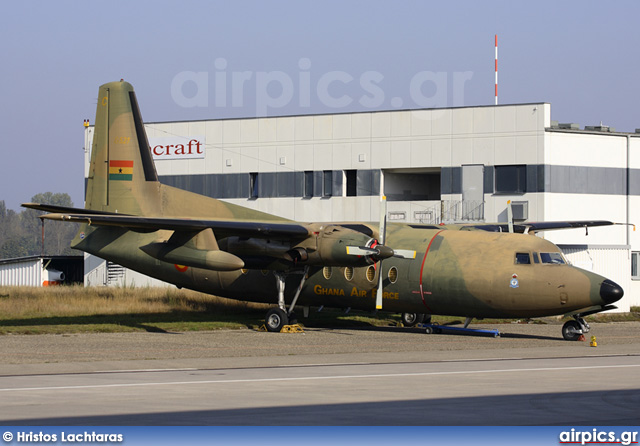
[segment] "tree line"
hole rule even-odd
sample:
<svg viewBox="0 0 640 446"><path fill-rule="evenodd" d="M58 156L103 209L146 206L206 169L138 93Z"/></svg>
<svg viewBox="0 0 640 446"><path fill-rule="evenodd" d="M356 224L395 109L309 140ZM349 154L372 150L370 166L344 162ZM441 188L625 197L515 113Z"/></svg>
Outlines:
<svg viewBox="0 0 640 446"><path fill-rule="evenodd" d="M46 220L44 224L44 247L42 241L42 222L39 216L45 212L29 209L24 209L19 213L6 207L4 200L0 200L0 258L4 259L36 255L76 255L80 253L70 248L70 243L78 229L78 224L73 224ZM65 193L55 193L47 192L38 194L32 197L31 202L63 206L74 207L69 195Z"/></svg>

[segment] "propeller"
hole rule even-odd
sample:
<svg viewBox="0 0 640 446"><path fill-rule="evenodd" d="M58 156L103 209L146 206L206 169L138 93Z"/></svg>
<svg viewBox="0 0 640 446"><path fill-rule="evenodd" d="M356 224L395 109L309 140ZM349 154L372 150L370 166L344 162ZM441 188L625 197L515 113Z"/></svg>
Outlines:
<svg viewBox="0 0 640 446"><path fill-rule="evenodd" d="M393 249L385 245L386 233L386 223L387 207L386 196L381 196L379 234L379 240L372 239L364 246L346 246L347 255L364 256L371 260L371 263L378 262L378 283L376 295L376 309L382 309L383 292L382 289L383 282L382 269L382 261L390 257L414 259L416 256L416 250Z"/></svg>
<svg viewBox="0 0 640 446"><path fill-rule="evenodd" d="M384 245L386 234L386 223L387 207L386 196L383 195L381 198L380 209L380 219L379 232L380 244ZM378 263L378 283L376 295L376 309L378 310L382 309L383 299L383 286L382 263L382 258Z"/></svg>

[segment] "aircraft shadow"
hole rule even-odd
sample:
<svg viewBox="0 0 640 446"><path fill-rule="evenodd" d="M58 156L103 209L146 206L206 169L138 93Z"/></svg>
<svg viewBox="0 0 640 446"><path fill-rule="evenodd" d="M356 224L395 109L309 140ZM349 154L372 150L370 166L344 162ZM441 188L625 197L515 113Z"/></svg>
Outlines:
<svg viewBox="0 0 640 446"><path fill-rule="evenodd" d="M155 333L177 334L179 333L162 329L158 324L177 322L192 323L217 321L221 322L234 322L251 328L258 327L262 314L257 314L254 318L246 314L227 314L220 316L207 313L173 312L165 313L123 314L106 314L86 316L61 316L17 319L9 319L0 321L0 325L8 327L52 326L59 325L77 326L104 325L119 325Z"/></svg>
<svg viewBox="0 0 640 446"><path fill-rule="evenodd" d="M158 325L175 322L189 323L216 322L227 322L245 326L250 329L256 329L263 324L263 312L259 310L241 312L235 311L218 313L214 311L208 312L177 312L133 314L106 314L87 316L58 316L34 318L10 319L0 321L0 325L7 327L21 327L62 325L77 326L88 325L120 325L148 332L172 334L180 333L164 329ZM370 322L358 320L342 320L338 316L324 315L320 317L313 317L299 319L306 330L321 331L338 331L343 329L395 333L401 332L412 333L424 333L424 328L414 327L382 326L374 325ZM521 339L551 340L565 342L561 337L555 337L516 333L510 333L501 331L500 336L504 338ZM470 333L445 330L442 334L433 334L428 336L457 336L494 337L486 333ZM510 326L505 323L504 327Z"/></svg>
<svg viewBox="0 0 640 446"><path fill-rule="evenodd" d="M352 326L343 328L348 328L352 330L397 333L397 332L416 333L424 334L426 336L434 336L438 337L443 336L492 338L494 334L485 333L463 332L444 330L442 333L426 335L424 328L416 327L407 327L379 326L369 325L367 326L358 327ZM499 329L501 338L518 339L545 340L555 341L567 343L560 335L557 337L531 334L513 333L502 331L502 325ZM305 329L316 330L338 330L342 327L316 327L312 321L305 323ZM509 327L509 324L504 324L503 327Z"/></svg>
<svg viewBox="0 0 640 446"><path fill-rule="evenodd" d="M467 425L473 426L538 425L578 426L583 425L640 425L640 388L635 389L491 396L386 401L359 403L308 405L290 405L258 408L136 413L109 415L39 418L0 421L0 425L90 425L94 426L135 425L205 425L209 426L236 425L316 425L448 426ZM304 394L299 398L304 401Z"/></svg>

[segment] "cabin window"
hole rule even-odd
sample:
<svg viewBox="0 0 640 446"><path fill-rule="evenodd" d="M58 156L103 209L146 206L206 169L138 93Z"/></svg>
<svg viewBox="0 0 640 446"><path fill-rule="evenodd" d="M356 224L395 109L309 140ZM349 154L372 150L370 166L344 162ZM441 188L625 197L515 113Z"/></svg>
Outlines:
<svg viewBox="0 0 640 446"><path fill-rule="evenodd" d="M566 263L564 259L562 254L558 252L553 252L549 253L540 253L540 258L542 263L549 264L564 264Z"/></svg>
<svg viewBox="0 0 640 446"><path fill-rule="evenodd" d="M388 273L388 277L391 283L396 283L398 276L398 272L396 267L394 266L392 266L389 271Z"/></svg>
<svg viewBox="0 0 640 446"><path fill-rule="evenodd" d="M353 279L354 270L353 267L346 267L344 271L345 280L350 281Z"/></svg>
<svg viewBox="0 0 640 446"><path fill-rule="evenodd" d="M376 270L374 266L372 265L371 265L367 268L366 273L366 277L369 282L373 282L375 278Z"/></svg>
<svg viewBox="0 0 640 446"><path fill-rule="evenodd" d="M529 253L516 253L515 262L517 264L531 264Z"/></svg>

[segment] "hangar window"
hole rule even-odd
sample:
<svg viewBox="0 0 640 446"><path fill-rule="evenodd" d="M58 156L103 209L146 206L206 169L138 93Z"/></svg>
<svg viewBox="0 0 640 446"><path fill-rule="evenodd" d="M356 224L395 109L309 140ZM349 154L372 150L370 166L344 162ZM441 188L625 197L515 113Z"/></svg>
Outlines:
<svg viewBox="0 0 640 446"><path fill-rule="evenodd" d="M251 173L250 174L250 198L255 199L259 198L258 197L259 186L258 179L258 174L257 172L253 172Z"/></svg>
<svg viewBox="0 0 640 446"><path fill-rule="evenodd" d="M549 253L540 253L540 258L542 263L547 264L564 264L566 263L564 259L562 254L558 252L553 252Z"/></svg>
<svg viewBox="0 0 640 446"><path fill-rule="evenodd" d="M515 263L518 264L531 264L529 253L516 253L515 259Z"/></svg>
<svg viewBox="0 0 640 446"><path fill-rule="evenodd" d="M357 170L345 170L344 173L345 173L346 191L346 196L350 197L353 196L357 196Z"/></svg>
<svg viewBox="0 0 640 446"><path fill-rule="evenodd" d="M331 197L332 195L333 183L333 171L327 170L323 172L323 197Z"/></svg>
<svg viewBox="0 0 640 446"><path fill-rule="evenodd" d="M314 181L314 172L312 171L305 171L304 174L304 198L309 198L313 197Z"/></svg>
<svg viewBox="0 0 640 446"><path fill-rule="evenodd" d="M495 166L495 193L500 194L521 194L526 193L526 165L508 165L506 166Z"/></svg>
<svg viewBox="0 0 640 446"><path fill-rule="evenodd" d="M640 280L640 277L639 270L638 266L640 262L640 252L632 252L631 263L631 275L632 279L636 280Z"/></svg>

